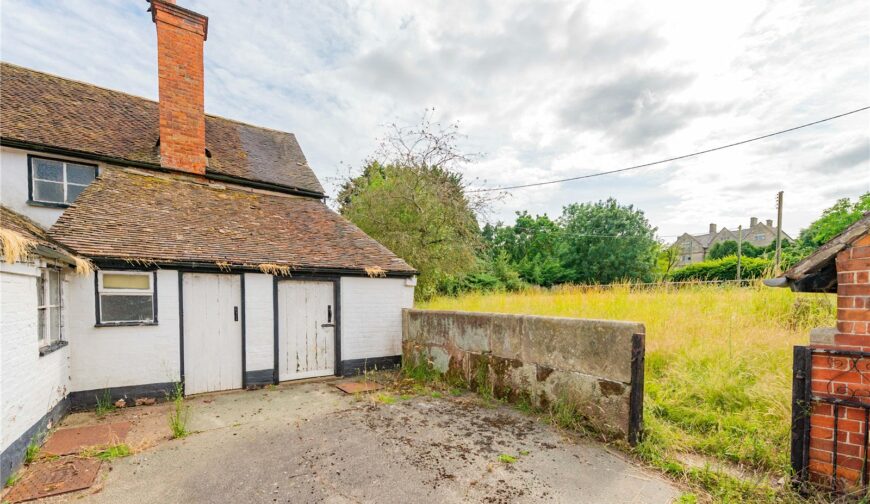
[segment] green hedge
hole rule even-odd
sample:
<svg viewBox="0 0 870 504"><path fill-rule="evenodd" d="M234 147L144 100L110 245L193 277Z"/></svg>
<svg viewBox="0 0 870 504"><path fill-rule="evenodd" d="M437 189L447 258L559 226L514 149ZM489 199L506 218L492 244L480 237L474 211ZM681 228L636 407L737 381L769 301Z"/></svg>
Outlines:
<svg viewBox="0 0 870 504"><path fill-rule="evenodd" d="M721 259L710 260L692 264L672 272L669 277L670 281L711 280L736 280L737 256L729 256ZM773 263L770 259L743 257L741 261L741 277L745 279L762 277L773 269Z"/></svg>

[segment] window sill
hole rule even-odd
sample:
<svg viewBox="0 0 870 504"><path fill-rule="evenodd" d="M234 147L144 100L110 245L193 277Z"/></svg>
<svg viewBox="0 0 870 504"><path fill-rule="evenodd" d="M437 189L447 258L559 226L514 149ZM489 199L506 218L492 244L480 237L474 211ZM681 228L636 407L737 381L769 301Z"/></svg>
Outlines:
<svg viewBox="0 0 870 504"><path fill-rule="evenodd" d="M71 205L64 203L45 202L33 200L27 200L27 204L31 206L43 207L64 209L69 207Z"/></svg>
<svg viewBox="0 0 870 504"><path fill-rule="evenodd" d="M154 326L158 325L157 321L144 321L142 322L106 322L96 323L94 327L117 327L140 326Z"/></svg>
<svg viewBox="0 0 870 504"><path fill-rule="evenodd" d="M67 346L68 342L64 340L59 340L49 345L45 346L39 348L39 353L40 357L45 356Z"/></svg>

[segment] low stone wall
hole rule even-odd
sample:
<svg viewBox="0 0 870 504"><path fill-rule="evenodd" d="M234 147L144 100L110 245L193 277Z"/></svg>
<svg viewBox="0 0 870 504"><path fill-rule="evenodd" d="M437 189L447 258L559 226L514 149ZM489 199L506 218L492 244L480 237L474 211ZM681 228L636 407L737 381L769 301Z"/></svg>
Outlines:
<svg viewBox="0 0 870 504"><path fill-rule="evenodd" d="M524 399L539 407L545 408L552 404L566 401L574 405L593 428L625 438L633 445L637 442L642 426L644 324L630 322L500 314L406 309L403 313L403 358L406 365L428 364L449 377L460 378L475 389L482 385L491 387L495 396L513 401Z"/></svg>

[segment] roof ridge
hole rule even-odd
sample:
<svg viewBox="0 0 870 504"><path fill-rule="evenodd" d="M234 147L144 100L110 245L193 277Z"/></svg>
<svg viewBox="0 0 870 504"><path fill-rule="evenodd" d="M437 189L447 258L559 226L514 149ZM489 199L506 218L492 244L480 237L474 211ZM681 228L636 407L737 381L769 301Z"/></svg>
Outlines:
<svg viewBox="0 0 870 504"><path fill-rule="evenodd" d="M31 68L5 61L0 61L0 65L6 65L26 71L40 74L51 78L60 79L81 85L86 86L108 92L120 94L140 100L159 105L159 101L127 92L64 76L44 71ZM290 135L295 138L295 133L258 125L206 112L205 116L251 127L274 132Z"/></svg>

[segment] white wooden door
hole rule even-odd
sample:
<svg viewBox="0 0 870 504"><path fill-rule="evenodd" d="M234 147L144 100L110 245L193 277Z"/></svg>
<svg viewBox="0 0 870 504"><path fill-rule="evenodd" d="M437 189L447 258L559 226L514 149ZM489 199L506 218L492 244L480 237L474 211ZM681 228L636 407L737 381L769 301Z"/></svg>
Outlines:
<svg viewBox="0 0 870 504"><path fill-rule="evenodd" d="M183 344L185 393L189 394L242 388L242 316L240 276L236 275L193 273L183 273Z"/></svg>
<svg viewBox="0 0 870 504"><path fill-rule="evenodd" d="M335 311L333 283L312 281L281 281L278 285L279 372L280 381L332 375L335 370Z"/></svg>

